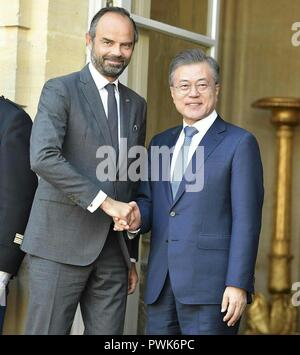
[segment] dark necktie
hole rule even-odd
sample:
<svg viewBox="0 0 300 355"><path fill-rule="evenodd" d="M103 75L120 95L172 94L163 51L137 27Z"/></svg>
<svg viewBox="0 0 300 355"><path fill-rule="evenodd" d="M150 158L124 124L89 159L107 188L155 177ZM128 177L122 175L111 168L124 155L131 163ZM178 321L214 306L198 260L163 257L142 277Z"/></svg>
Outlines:
<svg viewBox="0 0 300 355"><path fill-rule="evenodd" d="M108 93L108 97L107 106L108 110L107 113L108 123L110 131L112 143L116 153L116 158L118 159L119 148L118 135L118 113L117 102L115 96L115 84L107 84L105 87Z"/></svg>
<svg viewBox="0 0 300 355"><path fill-rule="evenodd" d="M196 128L188 126L184 128L184 130L185 135L184 142L178 154L175 165L171 184L173 197L175 199L177 193L181 182L188 164L188 156L189 150L192 140L193 136L199 131Z"/></svg>

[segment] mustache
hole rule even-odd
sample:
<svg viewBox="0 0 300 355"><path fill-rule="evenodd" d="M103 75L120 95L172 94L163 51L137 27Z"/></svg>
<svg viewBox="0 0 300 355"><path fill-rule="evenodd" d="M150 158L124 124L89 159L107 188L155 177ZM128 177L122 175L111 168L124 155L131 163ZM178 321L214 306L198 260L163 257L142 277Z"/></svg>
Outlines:
<svg viewBox="0 0 300 355"><path fill-rule="evenodd" d="M117 61L115 62L123 63L125 62L125 58L121 56L117 57L118 56L109 56L103 57L104 60Z"/></svg>

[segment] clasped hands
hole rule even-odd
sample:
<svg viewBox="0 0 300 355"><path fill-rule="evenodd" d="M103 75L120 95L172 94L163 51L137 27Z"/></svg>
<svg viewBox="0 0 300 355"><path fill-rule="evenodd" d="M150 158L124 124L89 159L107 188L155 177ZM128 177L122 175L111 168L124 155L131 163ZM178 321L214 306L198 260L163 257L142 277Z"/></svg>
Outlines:
<svg viewBox="0 0 300 355"><path fill-rule="evenodd" d="M140 228L141 222L141 217L140 212L138 206L135 202L125 203L111 199L108 196L101 206L102 210L107 214L113 218L115 224L113 229L116 231L125 231L123 230L131 231L135 231Z"/></svg>

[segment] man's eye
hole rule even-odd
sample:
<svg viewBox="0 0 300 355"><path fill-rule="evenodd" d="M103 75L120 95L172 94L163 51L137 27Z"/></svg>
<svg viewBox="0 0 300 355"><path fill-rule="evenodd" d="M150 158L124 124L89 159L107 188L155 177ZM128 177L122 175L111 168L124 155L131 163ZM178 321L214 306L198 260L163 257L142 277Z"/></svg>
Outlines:
<svg viewBox="0 0 300 355"><path fill-rule="evenodd" d="M185 84L184 85L180 85L180 89L185 90L187 90L189 87L189 85Z"/></svg>

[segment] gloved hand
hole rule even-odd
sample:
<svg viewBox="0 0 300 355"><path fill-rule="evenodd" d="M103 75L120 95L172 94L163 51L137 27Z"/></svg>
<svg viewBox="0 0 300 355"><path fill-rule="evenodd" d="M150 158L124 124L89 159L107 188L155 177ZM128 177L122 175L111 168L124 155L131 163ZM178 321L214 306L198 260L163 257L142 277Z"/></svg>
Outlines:
<svg viewBox="0 0 300 355"><path fill-rule="evenodd" d="M6 306L6 287L8 283L11 276L10 274L4 272L0 272L0 306Z"/></svg>

